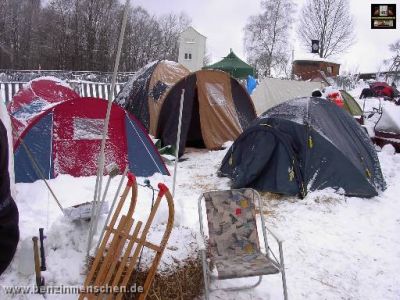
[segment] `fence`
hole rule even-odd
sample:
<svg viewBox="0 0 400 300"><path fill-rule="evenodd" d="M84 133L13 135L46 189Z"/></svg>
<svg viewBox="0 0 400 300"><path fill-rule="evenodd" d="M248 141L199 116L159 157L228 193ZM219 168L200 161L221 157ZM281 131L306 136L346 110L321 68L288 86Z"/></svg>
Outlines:
<svg viewBox="0 0 400 300"><path fill-rule="evenodd" d="M107 99L110 93L111 85L110 83L88 82L71 81L68 82L75 91L82 97L91 97ZM0 100L2 99L6 104L11 101L13 96L27 83L25 82L0 82ZM124 84L122 83L117 83L115 89L113 99L117 95L122 88Z"/></svg>

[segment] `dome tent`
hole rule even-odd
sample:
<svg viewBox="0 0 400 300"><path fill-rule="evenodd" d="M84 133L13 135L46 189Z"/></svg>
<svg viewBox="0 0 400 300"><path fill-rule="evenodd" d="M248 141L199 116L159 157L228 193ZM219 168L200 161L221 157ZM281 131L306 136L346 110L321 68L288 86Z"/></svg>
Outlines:
<svg viewBox="0 0 400 300"><path fill-rule="evenodd" d="M102 137L104 120L107 108L107 100L95 98L77 98L72 100L65 101L49 108L36 117L22 133L14 146L15 174L17 182L31 182L41 179L30 157L33 156L35 160L47 178L53 178L60 174L69 174L76 177L95 175L97 171L97 165ZM157 172L164 174L169 174L156 148L140 123L136 118L129 114L117 105L113 104L111 110L110 120L105 149L105 165L115 162L122 171L128 163L129 169L138 176L150 176ZM30 153L27 153L22 141Z"/></svg>
<svg viewBox="0 0 400 300"><path fill-rule="evenodd" d="M163 145L175 145L177 136L180 102L182 89L185 89L179 154L182 155L186 145L203 145L209 149L219 149L227 141L235 140L246 127L256 118L256 114L252 101L245 88L235 79L225 72L216 70L200 70L185 77L175 84L168 93L165 98L163 106L161 110L158 124L157 137L161 139Z"/></svg>
<svg viewBox="0 0 400 300"><path fill-rule="evenodd" d="M57 78L48 76L49 77L40 77L33 80L28 83L14 95L12 101L8 104L7 109L11 117L13 131L14 141L30 123L33 119L36 116L49 107L58 103L79 97L79 95L66 83Z"/></svg>
<svg viewBox="0 0 400 300"><path fill-rule="evenodd" d="M166 94L173 85L182 78L189 74L189 70L179 63L165 60L151 62L135 73L133 77L125 84L123 88L117 96L115 102L137 117L152 136L156 136L156 132L159 114L165 98Z"/></svg>
<svg viewBox="0 0 400 300"><path fill-rule="evenodd" d="M262 115L236 140L227 153L222 162L219 174L231 178L234 188L252 187L262 191L266 191L284 194L305 196L308 190L317 190L329 187L343 190L346 195L364 197L374 197L379 189L383 190L386 186L375 150L369 138L358 124L349 114L332 103L320 98L297 98L281 104L267 111Z"/></svg>

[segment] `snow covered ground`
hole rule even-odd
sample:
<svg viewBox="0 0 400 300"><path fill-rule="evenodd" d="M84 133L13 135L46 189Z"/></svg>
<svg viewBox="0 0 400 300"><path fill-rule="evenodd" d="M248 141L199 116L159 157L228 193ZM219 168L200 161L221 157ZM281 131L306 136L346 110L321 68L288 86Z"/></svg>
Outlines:
<svg viewBox="0 0 400 300"><path fill-rule="evenodd" d="M400 277L399 273L400 261L400 201L398 197L400 193L400 155L394 153L390 147L385 147L379 156L389 189L372 199L348 198L328 190L311 193L304 200L288 197L265 196L268 225L283 237L289 295L290 299L400 299ZM46 238L48 271L43 273L48 285L81 285L84 279L82 272L86 246L87 223L74 224L64 218L42 182L36 182L32 184L17 184L17 195L16 199L20 212L21 240L26 240L29 247L31 237L37 234L39 227L45 227ZM222 189L228 188L229 184L228 179L216 177L216 172L226 150L216 151L189 149L187 160L179 164L175 202L177 210L177 223L198 230L197 199L201 191L215 188ZM63 175L48 181L65 207L91 200L95 181L95 177L79 178ZM211 293L212 299L283 299L280 275L265 276L261 285L253 290L232 293L219 291ZM3 286L16 285L35 285L34 276L24 276L20 274L21 250L24 243L20 243L18 252L9 270L0 277L0 281ZM137 211L147 213L152 192L144 188L139 188L139 201ZM2 290L0 299L42 299L39 295L6 296ZM171 186L172 178L155 174L150 180L154 186L161 180ZM47 299L76 299L76 295L49 295ZM112 181L109 193L111 199L117 187L120 175ZM162 207L156 220L159 224L164 220L166 207ZM182 237L182 248L184 240L179 232L172 240L174 244ZM239 279L230 283L247 282L251 279ZM228 286L229 282L223 282L218 286Z"/></svg>
<svg viewBox="0 0 400 300"><path fill-rule="evenodd" d="M284 251L289 299L400 299L400 200L398 196L400 192L400 157L391 146L386 146L378 154L388 189L372 199L348 198L329 189L311 193L303 200L292 197L279 197L268 194L263 195L268 225L284 239ZM24 251L31 248L33 235L38 235L38 227L45 227L48 271L43 272L47 285L80 286L86 277L83 273L88 229L88 223L72 223L65 218L43 183L39 181L33 184L16 184L16 202L19 207L21 239L16 256L9 269L0 278L0 286L35 286L35 276L20 274L33 268L24 257ZM216 171L227 150L213 151L188 148L185 161L179 163L175 201L176 214L175 223L180 226L174 230L162 263L168 264L176 257L188 255L197 250L192 237L186 227L198 232L197 198L205 190L229 188L229 179L216 177ZM76 178L66 175L62 175L48 182L65 207L92 200L95 177ZM262 284L253 290L230 292L216 291L211 294L211 299L283 299L280 275L264 276ZM137 210L139 219L143 219L150 209L151 191L140 186ZM0 299L43 299L41 295L5 295L4 289L0 289ZM172 178L157 174L149 178L154 187L160 181L172 188ZM240 279L218 283L219 287L248 283L253 279ZM161 224L165 221L167 208L164 202L154 222ZM111 202L121 176L117 176L111 184L107 200ZM76 295L48 295L46 299L77 299ZM361 86L351 94L358 96L361 91ZM379 101L375 100L369 102L373 107ZM139 178L138 182L143 182L145 178ZM168 166L172 173L174 167ZM275 245L269 240L274 249Z"/></svg>

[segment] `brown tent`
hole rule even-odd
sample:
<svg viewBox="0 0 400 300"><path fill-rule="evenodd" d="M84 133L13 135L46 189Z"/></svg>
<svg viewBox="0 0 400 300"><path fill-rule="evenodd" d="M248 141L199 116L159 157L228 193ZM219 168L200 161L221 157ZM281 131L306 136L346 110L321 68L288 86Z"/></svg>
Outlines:
<svg viewBox="0 0 400 300"><path fill-rule="evenodd" d="M151 135L155 136L158 122L158 117L166 95L170 88L179 80L190 73L183 65L172 61L163 60L151 62L136 72L133 76L116 97L116 102L138 118Z"/></svg>
<svg viewBox="0 0 400 300"><path fill-rule="evenodd" d="M227 73L216 70L201 70L186 76L173 86L166 96L160 113L157 132L156 136L161 138L163 145L175 145L176 141L178 124L180 100L182 89L185 89L180 145L180 155L182 155L186 146L204 146L209 149L219 149L227 141L234 141L256 116L255 110L250 97L244 87L235 79Z"/></svg>

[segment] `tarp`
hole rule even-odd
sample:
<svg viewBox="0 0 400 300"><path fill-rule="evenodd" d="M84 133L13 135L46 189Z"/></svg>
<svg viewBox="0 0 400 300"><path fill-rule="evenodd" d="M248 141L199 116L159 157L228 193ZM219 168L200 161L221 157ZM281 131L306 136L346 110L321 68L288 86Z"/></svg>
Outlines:
<svg viewBox="0 0 400 300"><path fill-rule="evenodd" d="M41 178L30 156L34 158L46 178L53 178L60 174L69 174L76 177L95 175L97 171L98 156L100 152L102 134L107 107L107 100L95 98L77 98L72 100L65 101L50 108L38 115L22 133L14 146L16 182L32 182ZM164 174L169 174L159 154L151 140L138 120L114 103L111 110L110 120L105 149L105 165L115 162L122 172L128 164L129 169L138 176L150 176L157 172Z"/></svg>
<svg viewBox="0 0 400 300"><path fill-rule="evenodd" d="M272 78L264 78L253 92L251 96L256 109L257 115L261 114L267 110L290 99L298 97L310 97L312 93L315 89L320 89L323 87L320 82L303 81L291 80Z"/></svg>
<svg viewBox="0 0 400 300"><path fill-rule="evenodd" d="M164 60L152 62L136 72L125 85L116 98L115 102L137 117L151 135L156 136L157 125L160 111L167 93L174 84L190 72L181 64L175 62Z"/></svg>
<svg viewBox="0 0 400 300"><path fill-rule="evenodd" d="M251 95L253 91L256 87L257 85L257 83L254 77L250 75L248 75L246 82L246 87L249 94Z"/></svg>
<svg viewBox="0 0 400 300"><path fill-rule="evenodd" d="M256 116L254 107L248 94L243 86L235 79L225 72L214 70L201 70L187 76L178 82L167 94L161 111L158 124L157 137L161 139L163 145L175 145L177 135L179 110L181 93L184 88L185 92L182 119L182 126L180 144L180 155L182 155L186 145L195 146L204 146L210 149L219 149L227 141L233 141L250 123Z"/></svg>
<svg viewBox="0 0 400 300"><path fill-rule="evenodd" d="M377 123L375 129L376 131L395 134L399 134L400 132L400 107L390 102L385 102L384 106L382 106L382 114Z"/></svg>
<svg viewBox="0 0 400 300"><path fill-rule="evenodd" d="M341 191L349 196L368 197L376 196L379 190L383 190L386 186L375 149L368 136L352 116L334 104L320 98L297 98L283 103L267 111L256 120L246 131L241 134L228 151L221 164L220 174L231 178L233 188L252 187L259 190L284 194L305 196L309 190L316 190L330 187Z"/></svg>
<svg viewBox="0 0 400 300"><path fill-rule="evenodd" d="M255 76L254 68L242 60L231 50L229 54L220 61L213 64L203 67L203 69L211 69L224 71L228 73L233 77L239 79L246 79L248 75Z"/></svg>

